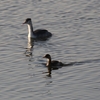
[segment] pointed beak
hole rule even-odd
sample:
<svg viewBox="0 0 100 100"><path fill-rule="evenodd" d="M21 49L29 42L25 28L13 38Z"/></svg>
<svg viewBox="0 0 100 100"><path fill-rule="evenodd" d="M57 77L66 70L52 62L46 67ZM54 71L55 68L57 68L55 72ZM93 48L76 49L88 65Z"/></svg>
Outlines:
<svg viewBox="0 0 100 100"><path fill-rule="evenodd" d="M25 22L21 24L26 24L26 22Z"/></svg>
<svg viewBox="0 0 100 100"><path fill-rule="evenodd" d="M27 23L26 19L25 22L22 24L27 24Z"/></svg>
<svg viewBox="0 0 100 100"><path fill-rule="evenodd" d="M43 58L46 58L44 55Z"/></svg>

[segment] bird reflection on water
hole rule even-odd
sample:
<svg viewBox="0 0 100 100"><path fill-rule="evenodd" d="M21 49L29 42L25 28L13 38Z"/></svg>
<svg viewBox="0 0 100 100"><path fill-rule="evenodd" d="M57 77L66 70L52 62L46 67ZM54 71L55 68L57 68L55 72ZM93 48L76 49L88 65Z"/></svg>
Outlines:
<svg viewBox="0 0 100 100"><path fill-rule="evenodd" d="M46 55L42 57L47 59L47 63L45 64L48 70L48 74L49 72L48 76L51 77L51 74L52 70L56 70L65 66L72 66L77 62L72 62L65 64L61 62L56 60L52 60L50 54L46 54Z"/></svg>
<svg viewBox="0 0 100 100"><path fill-rule="evenodd" d="M28 57L32 57L33 54L31 53L33 52L34 40L33 38L30 38L30 42L29 40L28 43L25 53L25 55Z"/></svg>

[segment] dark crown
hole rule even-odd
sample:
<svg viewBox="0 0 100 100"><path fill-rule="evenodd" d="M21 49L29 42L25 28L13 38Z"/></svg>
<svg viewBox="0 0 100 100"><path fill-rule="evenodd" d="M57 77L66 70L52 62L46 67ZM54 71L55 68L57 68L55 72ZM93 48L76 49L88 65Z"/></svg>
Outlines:
<svg viewBox="0 0 100 100"><path fill-rule="evenodd" d="M50 58L50 56L51 55L47 54L46 53L45 58Z"/></svg>
<svg viewBox="0 0 100 100"><path fill-rule="evenodd" d="M27 18L26 21L26 22L31 20L31 18Z"/></svg>

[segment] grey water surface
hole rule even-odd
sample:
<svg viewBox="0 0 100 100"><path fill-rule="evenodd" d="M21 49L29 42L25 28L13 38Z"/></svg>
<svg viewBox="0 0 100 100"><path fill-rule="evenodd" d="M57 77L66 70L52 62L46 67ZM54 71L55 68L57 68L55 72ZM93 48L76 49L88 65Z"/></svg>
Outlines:
<svg viewBox="0 0 100 100"><path fill-rule="evenodd" d="M100 0L1 0L0 3L0 100L100 100ZM32 18L34 29L39 29L41 28L49 30L53 35L51 38L46 41L35 41L32 52L32 56L26 56L25 53L27 46L27 26L22 24L27 17ZM65 63L78 62L72 66L64 67L57 70L53 70L51 77L47 77L47 68L42 63L46 63L46 59L42 58L46 53L50 53L53 59L59 60Z"/></svg>

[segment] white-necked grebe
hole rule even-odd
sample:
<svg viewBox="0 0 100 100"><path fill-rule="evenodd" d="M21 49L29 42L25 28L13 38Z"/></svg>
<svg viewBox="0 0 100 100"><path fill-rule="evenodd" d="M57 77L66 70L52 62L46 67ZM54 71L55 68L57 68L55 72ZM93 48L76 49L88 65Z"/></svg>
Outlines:
<svg viewBox="0 0 100 100"><path fill-rule="evenodd" d="M46 39L52 36L52 35L48 30L42 29L38 29L34 31L33 32L33 27L32 23L31 18L27 18L23 24L27 24L28 26L28 39L32 38L35 39Z"/></svg>

